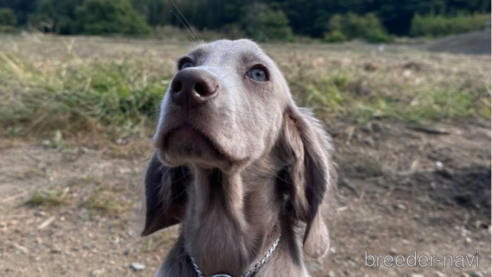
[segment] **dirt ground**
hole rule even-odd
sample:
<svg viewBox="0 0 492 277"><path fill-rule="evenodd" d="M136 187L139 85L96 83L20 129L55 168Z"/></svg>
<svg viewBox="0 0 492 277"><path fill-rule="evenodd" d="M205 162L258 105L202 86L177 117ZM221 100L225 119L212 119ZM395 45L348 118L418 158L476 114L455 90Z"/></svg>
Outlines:
<svg viewBox="0 0 492 277"><path fill-rule="evenodd" d="M340 176L339 185L341 200L338 219L331 228L332 243L329 255L323 261L308 261L308 268L314 277L339 276L462 276L487 276L491 274L490 194L491 190L490 149L491 130L489 122L448 123L425 128L387 121L374 121L362 126L349 125L340 121L325 122L327 130L332 134L337 151L336 159ZM0 276L152 276L170 248L177 233L176 227L145 238L138 237L139 204L146 161L145 156L119 160L109 153L119 149L124 150L133 146L124 142L110 149L95 145L78 151L49 149L34 141L29 142L1 139L0 145ZM366 267L365 255L410 255L417 251L417 256L467 255L471 258L479 250L479 265L464 268L436 263L431 267ZM45 188L61 191L66 202L56 207L25 205L36 191ZM143 270L136 271L129 266L136 261L146 266ZM150 139L138 143L150 145Z"/></svg>

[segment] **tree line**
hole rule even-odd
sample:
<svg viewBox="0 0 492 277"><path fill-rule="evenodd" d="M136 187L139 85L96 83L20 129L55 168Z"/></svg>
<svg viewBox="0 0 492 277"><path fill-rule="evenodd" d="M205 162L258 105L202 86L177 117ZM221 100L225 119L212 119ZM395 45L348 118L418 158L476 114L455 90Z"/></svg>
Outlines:
<svg viewBox="0 0 492 277"><path fill-rule="evenodd" d="M17 30L21 28L35 28L41 31L64 35L83 34L106 35L110 34L129 35L151 35L156 27L169 25L179 27L190 25L201 31L210 30L226 34L233 34L273 40L292 40L298 37L322 38L327 41L335 42L358 38L376 42L390 41L392 36L440 36L483 28L490 17L491 2L487 0L299 0L271 0L255 1L233 0L54 0L0 0L0 31Z"/></svg>

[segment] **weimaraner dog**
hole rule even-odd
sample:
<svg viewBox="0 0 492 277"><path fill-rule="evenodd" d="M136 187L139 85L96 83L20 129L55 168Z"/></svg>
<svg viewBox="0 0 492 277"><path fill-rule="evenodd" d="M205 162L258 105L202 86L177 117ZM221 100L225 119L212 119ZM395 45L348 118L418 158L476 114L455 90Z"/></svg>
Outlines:
<svg viewBox="0 0 492 277"><path fill-rule="evenodd" d="M336 176L331 157L331 145L327 135L309 110L297 107L292 98L286 81L274 62L252 41L243 39L234 41L222 40L200 45L177 61L177 73L163 99L158 126L153 139L155 150L148 166L145 183L146 219L142 235L146 236L171 225L182 223L180 236L156 276L177 277L244 276L268 277L309 276L303 262L304 256L316 259L323 257L329 248L328 219L336 198Z"/></svg>

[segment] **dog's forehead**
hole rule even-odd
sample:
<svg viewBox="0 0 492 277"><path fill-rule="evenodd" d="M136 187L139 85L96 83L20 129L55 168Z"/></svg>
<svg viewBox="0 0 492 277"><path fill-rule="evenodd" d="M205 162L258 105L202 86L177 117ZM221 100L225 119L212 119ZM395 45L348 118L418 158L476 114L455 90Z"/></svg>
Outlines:
<svg viewBox="0 0 492 277"><path fill-rule="evenodd" d="M271 63L271 59L267 56L257 44L250 40L246 39L242 39L238 40L220 40L200 45L194 48L188 55L193 57L197 60L205 60L211 62L215 61L216 62L223 63L229 61L240 61L244 62L253 60L260 61L267 63Z"/></svg>

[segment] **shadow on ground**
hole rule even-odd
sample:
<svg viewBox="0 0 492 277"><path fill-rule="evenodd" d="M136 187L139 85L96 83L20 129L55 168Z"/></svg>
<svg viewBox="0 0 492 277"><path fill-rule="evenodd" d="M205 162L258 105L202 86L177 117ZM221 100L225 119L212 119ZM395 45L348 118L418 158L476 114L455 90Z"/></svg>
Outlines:
<svg viewBox="0 0 492 277"><path fill-rule="evenodd" d="M440 171L418 173L411 176L417 187L419 187L431 185L431 190L428 190L429 197L437 203L442 203L446 205L457 205L464 208L474 210L485 217L490 217L491 209L491 169L483 167L469 167L452 172L444 170Z"/></svg>

